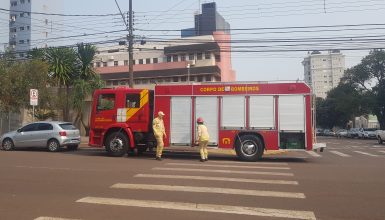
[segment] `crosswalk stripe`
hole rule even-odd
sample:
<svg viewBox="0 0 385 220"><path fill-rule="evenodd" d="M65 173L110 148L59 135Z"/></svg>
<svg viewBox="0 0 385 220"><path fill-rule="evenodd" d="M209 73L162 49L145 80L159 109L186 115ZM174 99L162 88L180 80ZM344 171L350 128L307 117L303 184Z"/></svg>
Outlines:
<svg viewBox="0 0 385 220"><path fill-rule="evenodd" d="M331 153L338 155L342 157L352 157L350 155L342 153L343 152L336 151L332 150L334 151L328 151Z"/></svg>
<svg viewBox="0 0 385 220"><path fill-rule="evenodd" d="M214 163L229 164L235 164L252 165L250 164L257 165L278 165L287 166L288 164L289 163L281 162L273 162L275 161L269 162L258 162L260 161L254 162L250 162L234 161L224 161L214 160L210 160L210 163Z"/></svg>
<svg viewBox="0 0 385 220"><path fill-rule="evenodd" d="M51 217L40 217L33 219L36 220L81 220L79 219L71 219L65 218Z"/></svg>
<svg viewBox="0 0 385 220"><path fill-rule="evenodd" d="M314 157L323 157L321 155L313 151L306 151L308 154Z"/></svg>
<svg viewBox="0 0 385 220"><path fill-rule="evenodd" d="M217 165L209 164L202 164L184 163L168 163L165 165L180 166L192 166L209 167L214 167L231 168L237 168L254 169L269 169L284 170L288 170L291 168L287 167L272 167L254 166L248 166L230 165L221 165L215 164Z"/></svg>
<svg viewBox="0 0 385 220"><path fill-rule="evenodd" d="M385 153L385 151L381 151L383 150L377 152L384 153Z"/></svg>
<svg viewBox="0 0 385 220"><path fill-rule="evenodd" d="M174 202L165 201L143 200L124 199L110 198L90 197L86 197L75 201L81 203L85 203L107 205L112 205L132 207L147 208L164 209L184 211L196 211L203 212L222 213L244 215L269 217L286 218L308 220L316 220L314 212L277 209L259 208L254 207L234 206L207 204L194 203Z"/></svg>
<svg viewBox="0 0 385 220"><path fill-rule="evenodd" d="M290 173L275 172L271 172L253 171L240 171L226 170L222 170L204 169L200 169L180 168L168 168L158 167L154 167L153 170L173 171L181 171L186 172L184 171L191 172L200 172L219 173L224 173L237 174L262 175L266 175L285 176L294 176L294 174Z"/></svg>
<svg viewBox="0 0 385 220"><path fill-rule="evenodd" d="M358 151L354 151L354 152L365 155L373 157L378 157L378 155L371 154L366 152Z"/></svg>
<svg viewBox="0 0 385 220"><path fill-rule="evenodd" d="M271 191L253 190L237 189L227 188L205 187L182 186L176 185L163 185L141 184L132 184L118 183L111 186L111 188L122 189L146 190L174 191L183 192L209 193L235 195L255 196L268 197L293 198L300 199L304 199L305 195L302 193L285 192Z"/></svg>
<svg viewBox="0 0 385 220"><path fill-rule="evenodd" d="M168 175L148 174L138 174L133 177L142 178L153 178L174 179L179 179L198 180L215 181L236 182L250 183L265 184L273 184L292 185L298 185L298 181L277 180L254 179L236 178L215 177L203 176L196 176L176 175Z"/></svg>

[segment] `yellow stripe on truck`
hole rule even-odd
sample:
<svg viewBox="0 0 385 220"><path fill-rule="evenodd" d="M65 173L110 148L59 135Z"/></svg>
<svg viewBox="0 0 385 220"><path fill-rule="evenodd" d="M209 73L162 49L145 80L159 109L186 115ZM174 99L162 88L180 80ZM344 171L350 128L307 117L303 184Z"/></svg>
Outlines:
<svg viewBox="0 0 385 220"><path fill-rule="evenodd" d="M138 108L131 108L127 109L126 114L126 121L130 120L139 110L143 108L143 106L147 104L149 100L148 91L149 90L142 90L140 94L140 107Z"/></svg>

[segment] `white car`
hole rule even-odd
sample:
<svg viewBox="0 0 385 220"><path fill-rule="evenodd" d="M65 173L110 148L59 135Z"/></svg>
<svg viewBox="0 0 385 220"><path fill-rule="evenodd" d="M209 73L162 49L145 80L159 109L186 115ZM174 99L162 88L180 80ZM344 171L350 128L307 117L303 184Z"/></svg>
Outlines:
<svg viewBox="0 0 385 220"><path fill-rule="evenodd" d="M12 150L19 147L46 147L49 151L53 152L57 151L62 147L66 147L71 150L75 150L78 148L81 139L79 130L69 122L43 121L29 124L17 130L6 133L0 137L0 143L1 149L7 151Z"/></svg>

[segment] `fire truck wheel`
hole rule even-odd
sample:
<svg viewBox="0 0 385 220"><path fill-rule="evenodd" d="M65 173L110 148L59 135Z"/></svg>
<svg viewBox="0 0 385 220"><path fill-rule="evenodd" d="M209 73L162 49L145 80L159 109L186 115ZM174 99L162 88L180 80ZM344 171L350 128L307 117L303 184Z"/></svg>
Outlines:
<svg viewBox="0 0 385 220"><path fill-rule="evenodd" d="M263 154L263 144L260 138L254 135L244 135L239 138L236 142L236 146L235 148L238 158L245 161L255 161L260 160Z"/></svg>
<svg viewBox="0 0 385 220"><path fill-rule="evenodd" d="M106 149L110 156L116 157L120 157L125 155L128 150L129 141L127 136L124 133L120 132L113 132L107 137L105 145Z"/></svg>

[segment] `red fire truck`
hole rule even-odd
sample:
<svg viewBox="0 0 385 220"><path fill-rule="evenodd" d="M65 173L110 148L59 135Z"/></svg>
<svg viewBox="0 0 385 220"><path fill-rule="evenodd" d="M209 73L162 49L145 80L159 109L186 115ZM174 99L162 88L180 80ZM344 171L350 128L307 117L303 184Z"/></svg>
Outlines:
<svg viewBox="0 0 385 220"><path fill-rule="evenodd" d="M97 90L94 94L94 102L91 115L89 145L96 147L104 147L111 156L122 156L131 150L135 149L142 152L156 145L152 130L152 120L158 111L163 111L165 115L164 120L167 136L165 143L165 147L182 146L193 146L196 135L196 119L201 116L204 120L210 135L209 146L216 148L234 149L241 160L255 161L261 158L264 152L283 149L291 150L312 150L325 147L315 144L313 111L311 89L304 83L300 82L270 83L214 83L157 85L154 90L142 89L132 89L127 87L109 88Z"/></svg>

